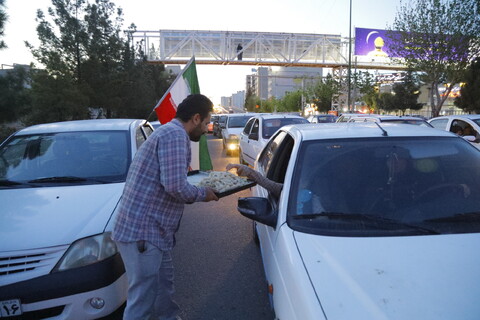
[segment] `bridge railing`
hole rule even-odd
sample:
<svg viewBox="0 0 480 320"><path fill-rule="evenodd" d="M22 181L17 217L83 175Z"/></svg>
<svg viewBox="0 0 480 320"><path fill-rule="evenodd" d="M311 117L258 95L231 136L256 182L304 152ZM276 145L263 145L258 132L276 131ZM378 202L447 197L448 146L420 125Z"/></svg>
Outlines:
<svg viewBox="0 0 480 320"><path fill-rule="evenodd" d="M209 61L213 64L225 64L235 62L242 64L258 63L274 65L329 64L345 64L347 61L341 35L319 34L249 32L221 31L178 30L161 30L157 31L136 31L129 34L130 40L138 52L150 61L172 62L188 60L194 54L197 60Z"/></svg>

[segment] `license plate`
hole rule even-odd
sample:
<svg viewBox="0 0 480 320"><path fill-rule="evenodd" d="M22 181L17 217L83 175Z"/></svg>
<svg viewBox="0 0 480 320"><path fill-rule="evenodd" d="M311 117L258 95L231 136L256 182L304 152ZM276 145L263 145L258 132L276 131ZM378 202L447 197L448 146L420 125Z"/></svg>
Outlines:
<svg viewBox="0 0 480 320"><path fill-rule="evenodd" d="M18 299L12 299L10 300L0 301L0 317L11 317L21 315L22 313L20 300Z"/></svg>

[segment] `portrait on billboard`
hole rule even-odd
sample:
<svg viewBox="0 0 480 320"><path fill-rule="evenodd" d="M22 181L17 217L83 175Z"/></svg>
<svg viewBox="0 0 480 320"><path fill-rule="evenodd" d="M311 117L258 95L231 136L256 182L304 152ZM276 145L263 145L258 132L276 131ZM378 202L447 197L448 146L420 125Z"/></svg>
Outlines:
<svg viewBox="0 0 480 320"><path fill-rule="evenodd" d="M381 57L385 58L389 57L388 42L388 38L386 35L387 30L377 29L355 28L355 48L354 55L365 56L375 58Z"/></svg>

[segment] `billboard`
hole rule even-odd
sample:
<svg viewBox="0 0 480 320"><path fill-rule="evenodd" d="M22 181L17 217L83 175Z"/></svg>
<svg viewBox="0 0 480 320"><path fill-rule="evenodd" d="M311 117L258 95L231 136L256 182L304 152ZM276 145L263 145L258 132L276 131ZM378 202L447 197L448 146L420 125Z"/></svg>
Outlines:
<svg viewBox="0 0 480 320"><path fill-rule="evenodd" d="M388 44L388 39L386 35L387 31L381 29L377 29L355 28L355 48L354 55L373 57L389 57L390 55Z"/></svg>

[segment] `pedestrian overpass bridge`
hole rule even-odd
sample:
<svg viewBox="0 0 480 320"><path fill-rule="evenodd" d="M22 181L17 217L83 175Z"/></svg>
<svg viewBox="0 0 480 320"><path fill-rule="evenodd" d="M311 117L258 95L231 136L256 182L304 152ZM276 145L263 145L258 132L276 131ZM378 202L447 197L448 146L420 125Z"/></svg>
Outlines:
<svg viewBox="0 0 480 320"><path fill-rule="evenodd" d="M373 59L361 56L356 56L354 61L349 61L349 41L354 41L348 38L343 38L339 35L330 34L286 33L260 32L219 31L184 30L160 30L156 31L140 31L128 32L130 44L135 48L137 55L150 63L177 64L186 64L193 55L197 64L220 65L281 66L286 67L308 67L331 68L335 70L344 70L350 66L357 69L396 70L404 70L405 66L393 63L387 58L380 57ZM345 72L339 71L340 75Z"/></svg>

